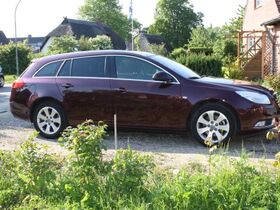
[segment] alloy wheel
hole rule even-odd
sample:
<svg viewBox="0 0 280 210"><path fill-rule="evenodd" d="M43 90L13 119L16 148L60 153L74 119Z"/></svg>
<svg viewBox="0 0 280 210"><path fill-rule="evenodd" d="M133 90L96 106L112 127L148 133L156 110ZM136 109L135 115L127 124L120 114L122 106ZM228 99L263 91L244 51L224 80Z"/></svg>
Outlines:
<svg viewBox="0 0 280 210"><path fill-rule="evenodd" d="M230 124L228 118L222 113L218 111L210 110L201 114L198 119L196 125L197 132L200 137L205 140L210 139L213 143L217 143L221 142L226 138L230 131Z"/></svg>
<svg viewBox="0 0 280 210"><path fill-rule="evenodd" d="M37 123L40 130L44 133L48 135L51 135L56 133L60 128L62 124L61 117L59 113L55 108L51 107L42 107L44 108L40 109L37 115Z"/></svg>

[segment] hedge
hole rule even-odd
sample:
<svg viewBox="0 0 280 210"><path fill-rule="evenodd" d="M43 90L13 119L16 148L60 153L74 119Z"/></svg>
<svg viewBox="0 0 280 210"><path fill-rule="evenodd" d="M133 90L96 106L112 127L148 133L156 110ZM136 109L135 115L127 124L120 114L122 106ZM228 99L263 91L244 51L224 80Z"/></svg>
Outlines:
<svg viewBox="0 0 280 210"><path fill-rule="evenodd" d="M0 45L0 64L5 74L16 74L16 67L15 48L15 44L13 43L9 43L11 44L4 45ZM19 65L19 69L20 73L24 71L30 63L31 61L32 50L24 43L18 43L18 51Z"/></svg>
<svg viewBox="0 0 280 210"><path fill-rule="evenodd" d="M176 61L184 65L201 75L209 76L213 76L218 77L222 76L222 61L217 57L212 55L196 54L189 54L186 56L181 56L176 58Z"/></svg>
<svg viewBox="0 0 280 210"><path fill-rule="evenodd" d="M213 48L209 47L189 47L188 52L191 53L198 54L202 54L211 55L213 52Z"/></svg>

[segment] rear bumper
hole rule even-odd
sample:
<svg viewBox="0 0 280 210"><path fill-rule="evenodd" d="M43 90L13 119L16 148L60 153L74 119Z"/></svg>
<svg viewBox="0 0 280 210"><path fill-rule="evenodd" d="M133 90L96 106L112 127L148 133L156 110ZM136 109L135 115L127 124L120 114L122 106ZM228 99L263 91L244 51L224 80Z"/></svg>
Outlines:
<svg viewBox="0 0 280 210"><path fill-rule="evenodd" d="M30 112L29 108L21 104L14 102L10 102L10 110L14 117L22 119L28 121L30 121Z"/></svg>

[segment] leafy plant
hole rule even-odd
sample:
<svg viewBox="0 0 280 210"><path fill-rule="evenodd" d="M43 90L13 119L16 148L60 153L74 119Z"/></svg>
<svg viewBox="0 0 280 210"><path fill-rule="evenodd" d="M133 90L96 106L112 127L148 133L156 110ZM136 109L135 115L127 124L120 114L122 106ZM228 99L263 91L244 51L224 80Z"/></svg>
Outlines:
<svg viewBox="0 0 280 210"><path fill-rule="evenodd" d="M245 75L244 77L244 72L239 68L237 62L233 62L233 63L226 64L226 66L222 67L223 76L226 78L233 79L244 79Z"/></svg>
<svg viewBox="0 0 280 210"><path fill-rule="evenodd" d="M116 194L125 195L129 196L134 195L140 196L145 193L145 185L144 185L147 180L148 176L151 174L154 167L154 164L150 156L145 156L133 151L130 149L126 150L121 150L117 151L115 158L113 160L112 171L109 178L109 184L112 189Z"/></svg>
<svg viewBox="0 0 280 210"><path fill-rule="evenodd" d="M149 44L149 47L152 53L159 55L166 56L168 53L165 47L165 44L159 44L161 45L153 44Z"/></svg>
<svg viewBox="0 0 280 210"><path fill-rule="evenodd" d="M170 57L173 59L177 59L181 57L186 57L187 55L187 50L184 48L177 48L175 49L170 53Z"/></svg>
<svg viewBox="0 0 280 210"><path fill-rule="evenodd" d="M48 50L48 54L55 54L66 53L76 51L97 50L101 50L112 49L113 47L111 40L108 36L103 35L101 36L99 35L93 38L88 38L83 36L79 39L77 39L73 36L71 36L65 35L67 36L55 37Z"/></svg>
<svg viewBox="0 0 280 210"><path fill-rule="evenodd" d="M200 54L211 55L213 52L213 48L209 47L189 47L188 50L189 53L193 54L197 54L202 55Z"/></svg>
<svg viewBox="0 0 280 210"><path fill-rule="evenodd" d="M218 77L222 75L222 62L217 57L210 55L212 56L208 56L203 54L190 54L187 56L181 56L177 58L176 57L176 61L184 65L193 70L201 75L214 76Z"/></svg>
<svg viewBox="0 0 280 210"><path fill-rule="evenodd" d="M279 153L276 157L275 165L277 168L271 168L268 164L252 163L248 158L248 154L244 152L239 159L227 157L225 153L217 155L212 152L217 147L212 147L209 151L209 165L194 163L189 164L184 168L173 173L169 170L156 167L151 156L141 154L130 149L117 151L113 158L104 157L104 141L106 125L102 123L96 125L91 121L87 121L75 128L68 128L59 140L62 146L69 150L70 155L62 160L46 152L46 148L38 143L33 137L22 144L20 149L14 152L0 151L0 209L7 209L227 209L231 210L240 209L278 209L280 201ZM208 146L213 146L211 141L207 141Z"/></svg>
<svg viewBox="0 0 280 210"><path fill-rule="evenodd" d="M6 45L0 45L0 64L5 74L16 74L16 67L15 48L15 43L12 42ZM19 71L20 73L24 71L30 63L31 62L31 58L32 52L31 48L27 46L26 42L21 42L23 43L18 43L18 49L19 67Z"/></svg>
<svg viewBox="0 0 280 210"><path fill-rule="evenodd" d="M131 36L130 34L131 28L130 23L131 25L131 22L125 14L123 14L122 9L119 3L119 1L115 0L85 0L83 5L79 8L79 15L84 19L89 21L100 22L105 24L112 28L113 32L114 31L124 39L129 40ZM140 30L141 26L141 25L137 20L133 20L133 23L135 30Z"/></svg>
<svg viewBox="0 0 280 210"><path fill-rule="evenodd" d="M196 13L191 5L189 0L159 0L157 6L156 5L155 23L149 27L149 33L154 34L159 34L163 36L168 43L170 43L173 48L177 48L182 46L188 42L190 38L192 29L202 24L202 13Z"/></svg>
<svg viewBox="0 0 280 210"><path fill-rule="evenodd" d="M54 38L51 44L48 49L48 54L55 54L66 53L76 51L78 50L77 45L78 47L78 42L74 36L66 35L65 36L57 37Z"/></svg>
<svg viewBox="0 0 280 210"><path fill-rule="evenodd" d="M99 35L94 38L89 38L81 37L78 41L78 48L80 51L93 50L103 50L112 49L113 47L110 37L103 35Z"/></svg>
<svg viewBox="0 0 280 210"><path fill-rule="evenodd" d="M266 76L264 80L265 80L268 85L275 90L275 91L280 92L280 74L276 75L272 75Z"/></svg>
<svg viewBox="0 0 280 210"><path fill-rule="evenodd" d="M53 170L52 170L55 166L55 162L52 156L46 152L46 147L34 141L34 138L32 138L21 145L20 150L16 154L17 165L16 168L17 174L19 178L20 184L24 192L33 194L42 195L46 194L49 189L49 187L53 180L55 180L55 174Z"/></svg>

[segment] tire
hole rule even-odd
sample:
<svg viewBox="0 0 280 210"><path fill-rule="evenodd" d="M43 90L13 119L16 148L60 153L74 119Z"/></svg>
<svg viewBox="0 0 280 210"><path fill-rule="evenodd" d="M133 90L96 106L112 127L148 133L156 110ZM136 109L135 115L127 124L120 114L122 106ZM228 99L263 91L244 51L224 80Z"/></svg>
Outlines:
<svg viewBox="0 0 280 210"><path fill-rule="evenodd" d="M62 131L66 128L67 124L67 119L64 111L62 107L58 104L50 101L51 102L45 102L41 103L35 107L34 113L33 116L33 121L35 129L39 132L42 137L48 138L52 139L57 138L61 135Z"/></svg>
<svg viewBox="0 0 280 210"><path fill-rule="evenodd" d="M191 126L190 124L192 134L196 140L205 145L205 140L210 140L213 145L225 144L235 135L237 126L237 120L234 114L226 107L220 104L205 104L197 109L193 114L191 118Z"/></svg>
<svg viewBox="0 0 280 210"><path fill-rule="evenodd" d="M0 87L3 87L5 83L4 77L2 75L0 78Z"/></svg>

